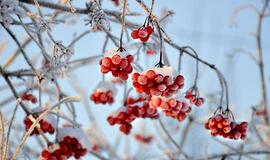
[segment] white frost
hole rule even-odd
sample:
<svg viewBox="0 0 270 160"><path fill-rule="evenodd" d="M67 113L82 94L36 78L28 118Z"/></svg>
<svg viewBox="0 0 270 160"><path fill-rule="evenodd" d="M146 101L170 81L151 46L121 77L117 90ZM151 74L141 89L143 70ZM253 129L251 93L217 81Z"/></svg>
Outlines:
<svg viewBox="0 0 270 160"><path fill-rule="evenodd" d="M112 49L111 49L105 52L104 56L107 57L113 58L112 57L112 56L117 54L121 56L121 58L126 58L127 55L129 55L127 51L121 51L123 52L118 51L117 52L118 48L114 48Z"/></svg>
<svg viewBox="0 0 270 160"><path fill-rule="evenodd" d="M81 128L74 128L68 127L70 128L59 128L58 131L57 139L58 141L62 141L64 138L64 137L68 136L76 138L82 146L88 150L88 151L91 150L91 145L89 139L88 140L87 136Z"/></svg>
<svg viewBox="0 0 270 160"><path fill-rule="evenodd" d="M147 74L145 73L149 70L151 70L155 71L156 74L160 74L164 76L168 76L175 77L177 74L176 70L172 67L170 66L164 66L161 68L156 67L145 70L142 74Z"/></svg>
<svg viewBox="0 0 270 160"><path fill-rule="evenodd" d="M99 92L105 92L111 90L115 96L117 93L117 89L116 88L111 82L107 81L102 81L100 82L99 82L95 90Z"/></svg>

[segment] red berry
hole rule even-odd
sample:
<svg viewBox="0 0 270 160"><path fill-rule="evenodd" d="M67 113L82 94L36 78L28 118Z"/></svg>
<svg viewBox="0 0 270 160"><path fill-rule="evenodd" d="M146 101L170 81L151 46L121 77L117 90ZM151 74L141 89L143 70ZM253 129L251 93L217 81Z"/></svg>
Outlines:
<svg viewBox="0 0 270 160"><path fill-rule="evenodd" d="M132 76L132 80L135 82L139 81L138 80L138 77L141 75L138 73L134 73Z"/></svg>
<svg viewBox="0 0 270 160"><path fill-rule="evenodd" d="M108 121L110 125L114 125L115 123L115 119L113 117L109 116L107 119L107 121Z"/></svg>
<svg viewBox="0 0 270 160"><path fill-rule="evenodd" d="M122 59L120 55L116 54L112 56L112 63L116 65L120 64Z"/></svg>
<svg viewBox="0 0 270 160"><path fill-rule="evenodd" d="M141 37L140 40L143 42L147 42L149 38L149 36L145 37Z"/></svg>
<svg viewBox="0 0 270 160"><path fill-rule="evenodd" d="M178 75L175 79L175 83L179 85L180 86L182 86L184 83L184 77L182 75ZM192 94L190 91L189 94Z"/></svg>
<svg viewBox="0 0 270 160"><path fill-rule="evenodd" d="M131 32L131 36L134 40L135 39L139 38L138 34L138 30L134 30Z"/></svg>
<svg viewBox="0 0 270 160"><path fill-rule="evenodd" d="M134 68L130 65L132 64L130 64L123 70L128 74L132 73L133 69Z"/></svg>
<svg viewBox="0 0 270 160"><path fill-rule="evenodd" d="M41 156L44 158L49 159L51 157L51 153L47 150L43 150L41 153Z"/></svg>
<svg viewBox="0 0 270 160"><path fill-rule="evenodd" d="M144 85L148 84L147 83L147 77L144 75L140 75L138 78L138 80L139 84Z"/></svg>
<svg viewBox="0 0 270 160"><path fill-rule="evenodd" d="M126 57L128 62L131 63L133 62L134 58L132 55L127 55L127 57Z"/></svg>
<svg viewBox="0 0 270 160"><path fill-rule="evenodd" d="M148 49L146 52L147 55L153 55L157 53L154 51L154 50Z"/></svg>
<svg viewBox="0 0 270 160"><path fill-rule="evenodd" d="M143 29L139 29L138 32L138 36L141 40L141 38L145 38L148 37L148 33L146 29L142 28Z"/></svg>
<svg viewBox="0 0 270 160"><path fill-rule="evenodd" d="M45 121L41 121L43 122L39 124L41 124L41 128L43 132L47 131L47 130L50 126L51 125L47 122Z"/></svg>
<svg viewBox="0 0 270 160"><path fill-rule="evenodd" d="M118 75L118 77L122 79L123 80L127 80L128 78L128 74L124 72L120 72Z"/></svg>
<svg viewBox="0 0 270 160"><path fill-rule="evenodd" d="M173 84L173 78L170 76L165 76L163 82L164 80L164 83L168 86Z"/></svg>
<svg viewBox="0 0 270 160"><path fill-rule="evenodd" d="M162 82L164 78L163 75L159 74L158 74L155 79L156 83L161 83Z"/></svg>
<svg viewBox="0 0 270 160"><path fill-rule="evenodd" d="M118 71L119 70L119 66L114 64L113 63L110 67L111 71Z"/></svg>
<svg viewBox="0 0 270 160"><path fill-rule="evenodd" d="M186 118L186 114L182 112L180 112L178 116L178 120L181 121L182 121Z"/></svg>
<svg viewBox="0 0 270 160"><path fill-rule="evenodd" d="M197 98L195 104L197 107L201 106L203 104L204 100L203 98Z"/></svg>
<svg viewBox="0 0 270 160"><path fill-rule="evenodd" d="M108 68L102 65L101 68L101 72L104 73L104 74L109 72L110 70L110 68Z"/></svg>
<svg viewBox="0 0 270 160"><path fill-rule="evenodd" d="M155 107L155 108L160 106L162 101L160 98L153 98L152 101L153 107Z"/></svg>
<svg viewBox="0 0 270 160"><path fill-rule="evenodd" d="M167 89L166 85L162 83L163 84L159 84L157 87L158 90L162 92L166 90Z"/></svg>
<svg viewBox="0 0 270 160"><path fill-rule="evenodd" d="M231 127L229 126L225 127L223 129L224 134L225 133L229 133L231 131Z"/></svg>
<svg viewBox="0 0 270 160"><path fill-rule="evenodd" d="M149 79L153 79L157 76L156 75L155 71L151 70L148 70L146 73L147 78Z"/></svg>
<svg viewBox="0 0 270 160"><path fill-rule="evenodd" d="M152 26L149 26L145 27L145 28L148 33L148 35L152 34L153 32L153 27Z"/></svg>
<svg viewBox="0 0 270 160"><path fill-rule="evenodd" d="M155 88L151 88L150 91L151 96L152 95L159 96L161 95L161 92Z"/></svg>
<svg viewBox="0 0 270 160"><path fill-rule="evenodd" d="M106 67L110 67L112 63L111 59L108 57L106 57L102 59L102 65Z"/></svg>
<svg viewBox="0 0 270 160"><path fill-rule="evenodd" d="M119 67L124 68L126 68L127 67L129 62L125 59L122 59L120 65L119 63Z"/></svg>

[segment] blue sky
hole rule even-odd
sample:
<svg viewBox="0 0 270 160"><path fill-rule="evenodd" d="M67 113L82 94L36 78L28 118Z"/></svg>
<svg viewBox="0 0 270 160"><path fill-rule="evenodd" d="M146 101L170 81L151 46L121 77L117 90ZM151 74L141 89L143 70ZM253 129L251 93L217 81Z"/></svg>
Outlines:
<svg viewBox="0 0 270 160"><path fill-rule="evenodd" d="M230 102L237 120L244 120L250 118L251 106L257 104L261 99L261 87L258 67L255 64L250 58L244 55L240 54L231 59L228 58L232 51L238 48L244 48L250 51L256 56L257 54L255 37L250 34L256 31L257 17L255 13L249 10L244 10L236 17L237 23L237 27L230 27L230 18L234 10L238 7L245 4L252 4L257 7L261 8L263 2L259 0L224 0L220 1L212 0L206 0L202 1L198 0L156 0L156 4L154 7L154 14L159 14L160 10L165 7L175 12L169 23L165 29L174 42L182 46L192 46L197 52L201 58L215 65L224 73L229 85ZM75 54L72 58L73 60L94 55L101 54L104 37L104 33L91 33L74 46ZM110 127L106 121L107 115L118 108L120 104L122 95L120 89L117 96L117 103L112 106L96 106L89 101L92 111L95 115L98 123L112 144L118 131L117 127ZM79 82L86 91L87 96L91 93L102 76L99 72L98 65L89 65L76 71L75 74L79 80ZM84 25L85 16L80 16L78 20L78 24L74 26L67 24L58 25L53 30L54 37L58 40L62 40L66 45L72 40L73 32L79 34L90 28ZM219 90L218 81L214 72L207 67L200 65L200 72L199 87L202 93L211 93ZM263 50L265 66L265 74L268 82L267 89L270 92L269 79L270 72L269 53L270 48L269 41L270 41L269 18L264 20L262 32ZM185 55L183 65L183 73L186 78L186 89L192 84L195 71L195 63ZM16 46L2 28L0 31L0 44L7 40L8 46L0 56L0 65L13 52ZM194 152L188 149L199 140L206 138L210 140L210 136L205 130L201 129L202 134L192 133L193 139L188 138L186 148L189 154ZM78 121L85 125L89 124L81 103L77 103L76 107L78 112ZM166 51L172 64L177 68L177 62L178 52L166 45ZM76 95L75 90L69 86L67 79L58 80L63 86L63 90L70 95ZM14 70L27 67L21 55L16 61L8 70ZM26 35L19 26L10 27L22 41ZM29 55L37 55L39 52L36 46L32 44L25 49ZM144 64L145 68L153 66L159 57L156 56L148 58L148 63ZM133 1L129 1L131 10L140 12L144 11ZM201 113L205 114L209 107L206 103L197 113L206 119L207 115L202 115ZM119 35L120 26L112 24L112 30L115 35ZM103 7L111 10L113 6L109 0L105 0ZM6 97L12 93L8 90L0 92L0 97ZM84 7L84 1L74 0L76 6ZM145 17L133 18L137 23L143 23ZM155 133L151 123L146 123L149 128L150 132ZM137 121L134 130L139 130L141 124ZM0 86L6 83L0 78ZM107 48L115 47L111 42ZM10 109L2 109L1 105L1 111L10 111ZM199 153L203 153L204 149L198 149ZM24 116L20 110L19 115ZM146 62L146 57L141 60ZM20 122L20 116L16 119ZM236 142L235 146L241 142ZM9 104L11 107L15 104ZM180 137L177 134L175 138Z"/></svg>

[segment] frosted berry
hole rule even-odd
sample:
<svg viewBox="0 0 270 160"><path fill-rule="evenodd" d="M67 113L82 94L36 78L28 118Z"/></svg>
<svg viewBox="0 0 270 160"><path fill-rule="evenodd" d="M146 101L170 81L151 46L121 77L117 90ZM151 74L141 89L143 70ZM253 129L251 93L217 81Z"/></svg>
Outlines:
<svg viewBox="0 0 270 160"><path fill-rule="evenodd" d="M138 29L133 30L131 33L131 37L134 39L139 39L143 42L147 42L150 36L153 32L154 31L152 26L145 26L147 27L142 27Z"/></svg>
<svg viewBox="0 0 270 160"><path fill-rule="evenodd" d="M181 75L174 77L174 75L169 73L170 70L172 70L172 67L166 67L162 68L156 68L147 70L142 73L134 73L132 77L134 87L138 93L144 93L148 95L161 96L169 97L170 96L177 92L177 91L183 87L183 79ZM198 101L197 104L201 103L201 101ZM166 70L170 69L169 70L169 71ZM161 75L164 74L166 75Z"/></svg>
<svg viewBox="0 0 270 160"><path fill-rule="evenodd" d="M113 52L113 55L111 55L107 57L105 56L100 62L100 71L104 74L111 72L111 74L115 77L120 78L123 80L127 80L128 78L128 74L132 73L133 69L132 65L131 64L133 61L133 56L131 55L126 55L122 52L116 51L118 50L114 50L109 52Z"/></svg>

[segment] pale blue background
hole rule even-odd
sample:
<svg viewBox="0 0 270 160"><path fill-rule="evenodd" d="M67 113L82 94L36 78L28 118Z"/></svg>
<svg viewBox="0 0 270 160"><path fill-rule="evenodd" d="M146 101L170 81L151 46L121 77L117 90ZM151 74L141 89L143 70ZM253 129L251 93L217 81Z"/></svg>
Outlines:
<svg viewBox="0 0 270 160"><path fill-rule="evenodd" d="M154 8L154 14L158 13L164 7L174 10L175 14L167 26L166 31L171 38L178 44L182 46L188 45L193 47L198 53L201 58L216 65L224 74L228 81L231 106L232 106L237 120L243 120L250 119L251 110L251 106L258 104L261 99L261 87L258 68L250 58L241 54L237 55L232 61L227 57L235 48L245 48L257 55L256 44L255 38L249 34L256 31L257 17L254 12L245 10L240 13L236 18L238 25L237 27L230 27L230 17L235 9L241 5L249 3L261 8L263 2L259 0L224 0L220 1L214 0L156 0L156 4ZM187 139L184 150L191 155L198 157L206 152L205 146L209 146L207 153L213 153L224 150L212 140L208 132L201 127L195 126ZM75 45L75 54L72 58L72 60L93 55L101 54L102 45L104 40L104 33L91 33ZM118 127L114 126L110 127L106 121L107 115L118 108L122 95L120 89L117 98L117 104L110 106L95 106L89 101L91 108L97 119L99 125L105 133L108 140L113 143L118 132ZM98 65L89 65L76 71L77 78L81 81L76 83L80 83L87 92L88 96L101 78L101 74L99 72ZM74 26L68 25L62 25L56 26L53 30L54 37L58 40L62 40L64 44L68 44L72 39L73 33L81 33L90 27L84 25L85 16L80 16L78 25ZM203 94L215 92L219 90L218 82L215 74L207 67L201 65L200 70L199 88ZM267 91L270 91L269 81L270 65L269 61L270 57L269 50L270 31L269 28L270 22L268 17L263 24L262 35L262 42L265 66L265 73L267 80ZM0 30L0 43L8 41L8 47L4 52L0 54L0 64L3 64L5 60L14 50L17 47L2 27ZM195 71L194 66L195 62L184 56L183 73L186 78L186 89L192 84ZM85 128L89 124L81 103L76 105L78 120ZM167 46L166 48L171 62L175 67L177 66L178 52ZM21 55L16 61L8 70L14 70L28 67ZM69 85L66 80L59 80L64 91L71 95L77 95ZM208 115L207 111L209 107L206 103L201 109L196 110L200 116L199 119L206 119ZM13 26L11 28L21 40L27 36L22 30L21 27ZM26 48L27 55L35 55L39 52L33 43ZM133 1L129 0L131 10L140 12L143 10ZM153 66L159 57L153 55L148 62L149 67ZM14 102L0 109L5 113L14 107ZM2 99L11 95L10 90L0 91ZM112 25L114 35L119 35L120 27ZM112 3L106 0L102 7L112 9ZM151 148L152 154L161 153L154 144ZM153 130L152 123L147 123L150 133L156 134L156 130ZM130 138L132 140L130 152L136 152L134 139ZM76 6L84 7L84 1L75 0ZM16 120L21 122L24 114L20 109L19 116ZM143 23L144 16L140 18L134 18L137 23ZM120 152L124 151L125 142L122 140ZM233 142L232 146L237 147L241 142ZM133 130L139 130L139 126L136 122ZM0 78L0 87L6 83ZM175 139L179 142L179 135L174 135ZM109 48L114 46L110 43ZM25 89L21 87L19 90Z"/></svg>

